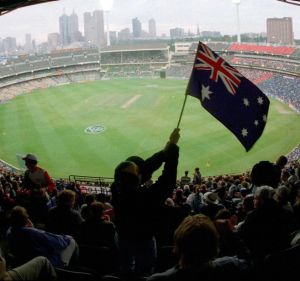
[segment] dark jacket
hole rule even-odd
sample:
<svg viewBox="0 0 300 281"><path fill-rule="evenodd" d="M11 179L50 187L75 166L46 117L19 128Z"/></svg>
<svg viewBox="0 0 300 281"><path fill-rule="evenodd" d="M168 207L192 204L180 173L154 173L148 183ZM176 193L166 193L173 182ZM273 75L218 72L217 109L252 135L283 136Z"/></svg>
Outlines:
<svg viewBox="0 0 300 281"><path fill-rule="evenodd" d="M136 190L123 190L115 183L111 186L112 192L112 204L114 208L116 217L115 223L118 233L121 238L139 239L142 240L151 238L154 234L154 228L155 222L159 214L160 207L164 204L165 200L171 195L176 184L177 170L179 151L179 147L174 144L169 144L168 148L155 154L147 160L148 165L147 169L153 171L155 166L156 170L164 162L163 172L156 182L149 187L141 186Z"/></svg>

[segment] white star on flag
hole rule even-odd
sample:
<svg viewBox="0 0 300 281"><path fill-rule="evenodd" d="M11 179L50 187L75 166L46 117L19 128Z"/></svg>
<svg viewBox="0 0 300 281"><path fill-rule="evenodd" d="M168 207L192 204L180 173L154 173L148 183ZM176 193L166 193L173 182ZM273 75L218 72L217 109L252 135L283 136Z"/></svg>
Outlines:
<svg viewBox="0 0 300 281"><path fill-rule="evenodd" d="M263 98L262 97L258 97L257 100L258 104L262 105L263 103Z"/></svg>
<svg viewBox="0 0 300 281"><path fill-rule="evenodd" d="M244 104L247 108L250 104L250 103L248 99L246 98L244 98L243 101Z"/></svg>
<svg viewBox="0 0 300 281"><path fill-rule="evenodd" d="M263 121L266 122L267 120L267 116L265 115L263 115Z"/></svg>
<svg viewBox="0 0 300 281"><path fill-rule="evenodd" d="M242 132L242 136L245 137L249 134L248 133L247 129L243 128L241 134Z"/></svg>
<svg viewBox="0 0 300 281"><path fill-rule="evenodd" d="M205 87L206 86L202 85L201 93L202 101L204 101L206 97L209 101L210 97L209 95L213 93L209 90L209 86Z"/></svg>
<svg viewBox="0 0 300 281"><path fill-rule="evenodd" d="M254 122L255 126L258 126L259 123L258 120L255 120Z"/></svg>

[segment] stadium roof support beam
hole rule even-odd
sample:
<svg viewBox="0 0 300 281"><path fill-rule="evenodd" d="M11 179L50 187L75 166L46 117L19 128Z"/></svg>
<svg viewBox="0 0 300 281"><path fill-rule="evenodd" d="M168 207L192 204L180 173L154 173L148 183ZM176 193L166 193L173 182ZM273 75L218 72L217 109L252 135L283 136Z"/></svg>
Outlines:
<svg viewBox="0 0 300 281"><path fill-rule="evenodd" d="M291 4L300 6L300 0L277 0L283 2L284 2L288 4Z"/></svg>
<svg viewBox="0 0 300 281"><path fill-rule="evenodd" d="M33 5L45 3L48 2L57 1L59 0L0 0L0 16L19 8Z"/></svg>

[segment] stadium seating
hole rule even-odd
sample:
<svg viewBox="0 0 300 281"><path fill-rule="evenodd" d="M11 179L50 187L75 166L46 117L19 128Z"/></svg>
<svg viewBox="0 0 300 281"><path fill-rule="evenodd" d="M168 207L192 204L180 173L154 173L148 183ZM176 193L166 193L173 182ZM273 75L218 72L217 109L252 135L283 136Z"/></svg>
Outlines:
<svg viewBox="0 0 300 281"><path fill-rule="evenodd" d="M247 44L243 44L233 43L228 49L228 51L237 52L246 52L260 54L280 55L291 55L295 51L295 47L279 46L269 46L263 45Z"/></svg>

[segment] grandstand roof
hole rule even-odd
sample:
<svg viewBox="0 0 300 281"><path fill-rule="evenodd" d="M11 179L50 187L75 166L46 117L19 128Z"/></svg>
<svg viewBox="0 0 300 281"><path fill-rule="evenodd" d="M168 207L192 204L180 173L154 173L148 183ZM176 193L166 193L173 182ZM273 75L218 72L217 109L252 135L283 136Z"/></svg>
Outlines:
<svg viewBox="0 0 300 281"><path fill-rule="evenodd" d="M168 49L168 45L165 43L159 43L153 42L155 43L150 42L146 44L139 44L125 45L111 46L105 47L101 49L101 53L107 52L111 52L130 51L139 51L164 50Z"/></svg>
<svg viewBox="0 0 300 281"><path fill-rule="evenodd" d="M58 1L56 0L0 0L0 15L3 15L11 11L22 7L38 4L54 1Z"/></svg>
<svg viewBox="0 0 300 281"><path fill-rule="evenodd" d="M300 0L277 0L283 2L290 4L299 5L300 7Z"/></svg>

